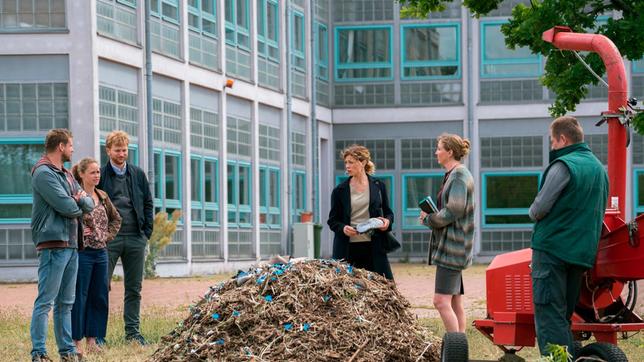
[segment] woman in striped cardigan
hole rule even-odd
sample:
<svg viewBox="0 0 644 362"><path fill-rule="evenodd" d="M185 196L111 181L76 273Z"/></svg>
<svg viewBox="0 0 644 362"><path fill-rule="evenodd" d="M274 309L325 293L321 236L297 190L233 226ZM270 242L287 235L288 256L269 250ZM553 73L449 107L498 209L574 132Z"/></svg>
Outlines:
<svg viewBox="0 0 644 362"><path fill-rule="evenodd" d="M462 279L462 270L471 265L474 230L474 208L473 197L474 183L472 175L466 167L461 163L461 159L469 153L471 142L456 135L444 134L438 137L438 145L435 154L439 163L447 170L437 197L438 213L427 214L421 211L420 218L424 225L433 228L430 240L429 264L437 265L435 286L434 305L439 312L447 332L465 332L466 318L463 306L463 297L464 291Z"/></svg>

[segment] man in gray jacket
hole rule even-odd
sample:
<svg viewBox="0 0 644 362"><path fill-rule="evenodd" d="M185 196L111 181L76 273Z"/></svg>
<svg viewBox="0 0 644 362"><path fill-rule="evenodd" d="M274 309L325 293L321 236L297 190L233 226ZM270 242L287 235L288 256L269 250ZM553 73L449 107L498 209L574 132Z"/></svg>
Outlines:
<svg viewBox="0 0 644 362"><path fill-rule="evenodd" d="M64 168L64 163L70 160L73 152L72 133L66 129L53 129L46 134L45 145L46 154L32 168L32 181L33 199L31 225L33 238L39 258L38 275L38 295L34 304L30 329L32 345L32 361L51 361L46 352L46 340L48 329L48 315L52 305L54 306L54 330L61 361L79 361L71 333L71 311L75 298L76 280L78 265L78 245L82 243L78 220L83 214L91 211L94 206L92 198L85 193L68 170Z"/></svg>

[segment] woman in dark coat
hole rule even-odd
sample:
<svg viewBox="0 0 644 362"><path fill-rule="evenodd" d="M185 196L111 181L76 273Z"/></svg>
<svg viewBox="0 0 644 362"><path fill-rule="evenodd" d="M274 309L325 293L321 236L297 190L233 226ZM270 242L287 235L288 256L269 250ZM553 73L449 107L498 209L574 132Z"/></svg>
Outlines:
<svg viewBox="0 0 644 362"><path fill-rule="evenodd" d="M385 233L390 231L394 220L394 216L389 204L388 196L384 183L372 177L375 167L370 158L370 152L365 146L353 145L342 151L341 155L345 163L345 169L350 178L340 184L333 190L331 198L331 209L329 214L328 225L335 234L333 246L333 259L344 259L355 267L369 270L382 275L389 279L394 279L386 253L382 250L385 242ZM370 218L378 218L383 222L383 226L370 233L359 234L356 229L356 225Z"/></svg>

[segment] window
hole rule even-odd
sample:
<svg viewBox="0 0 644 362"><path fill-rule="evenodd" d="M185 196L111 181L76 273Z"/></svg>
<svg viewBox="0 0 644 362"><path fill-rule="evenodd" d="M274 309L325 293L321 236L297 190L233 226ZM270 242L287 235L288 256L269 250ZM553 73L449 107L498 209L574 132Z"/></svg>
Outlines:
<svg viewBox="0 0 644 362"><path fill-rule="evenodd" d="M267 125L259 124L259 155L260 159L270 161L280 162L280 132L279 128Z"/></svg>
<svg viewBox="0 0 644 362"><path fill-rule="evenodd" d="M227 120L227 134L228 138L227 145L227 149L229 153L243 156L251 157L251 124L248 120L228 115Z"/></svg>
<svg viewBox="0 0 644 362"><path fill-rule="evenodd" d="M305 171L301 170L297 170L292 172L292 186L293 190L292 203L292 218L294 221L298 219L301 213L306 211L307 204L306 195L306 175Z"/></svg>
<svg viewBox="0 0 644 362"><path fill-rule="evenodd" d="M191 156L191 218L193 225L218 226L219 222L218 175L218 163L217 159L198 155Z"/></svg>
<svg viewBox="0 0 644 362"><path fill-rule="evenodd" d="M215 37L217 36L217 29L216 22L217 18L216 11L216 4L215 0L188 0L188 18L189 28L194 31L210 36Z"/></svg>
<svg viewBox="0 0 644 362"><path fill-rule="evenodd" d="M281 228L280 189L280 172L278 167L260 166L260 213L259 220L262 227L275 228Z"/></svg>
<svg viewBox="0 0 644 362"><path fill-rule="evenodd" d="M317 53L316 51L317 74L318 78L327 82L329 77L328 62L328 29L325 24L317 23L318 28L317 35Z"/></svg>
<svg viewBox="0 0 644 362"><path fill-rule="evenodd" d="M294 165L302 166L306 166L306 138L305 134L297 132L292 132L292 161Z"/></svg>
<svg viewBox="0 0 644 362"><path fill-rule="evenodd" d="M138 103L137 94L123 90L117 89L99 84L99 122L101 132L108 133L114 130L122 130L128 133L131 137L138 138L139 125L138 112Z"/></svg>
<svg viewBox="0 0 644 362"><path fill-rule="evenodd" d="M191 147L198 148L215 152L219 150L219 129L218 114L211 111L191 107L190 112L191 122L190 120L191 134Z"/></svg>
<svg viewBox="0 0 644 362"><path fill-rule="evenodd" d="M181 104L176 103L155 98L153 100L154 140L181 145Z"/></svg>
<svg viewBox="0 0 644 362"><path fill-rule="evenodd" d="M251 199L251 164L237 161L229 161L227 167L228 174L227 187L228 221L230 227L235 227L250 228L252 224L251 216L252 212Z"/></svg>
<svg viewBox="0 0 644 362"><path fill-rule="evenodd" d="M482 187L483 193L482 197L483 227L530 227L532 223L528 214L530 206L534 200L538 192L541 175L539 172L520 172L516 173L483 173L482 178Z"/></svg>
<svg viewBox="0 0 644 362"><path fill-rule="evenodd" d="M644 213L644 169L636 169L632 172L634 173L634 182L633 186L634 194L634 217Z"/></svg>
<svg viewBox="0 0 644 362"><path fill-rule="evenodd" d="M130 143L128 146L128 156L127 163L138 165L139 163L138 144ZM105 140L101 138L100 142L101 148L100 155L100 163L101 167L107 164L109 160L105 146Z"/></svg>
<svg viewBox="0 0 644 362"><path fill-rule="evenodd" d="M440 25L433 24L429 25L403 25L401 30L402 58L402 80L433 79L455 79L460 77L460 28L458 24Z"/></svg>
<svg viewBox="0 0 644 362"><path fill-rule="evenodd" d="M257 4L258 14L257 19L258 25L258 33L257 37L258 41L258 53L262 56L278 62L280 57L279 50L279 7L277 1L273 0L257 0Z"/></svg>
<svg viewBox="0 0 644 362"><path fill-rule="evenodd" d="M45 132L53 128L66 128L68 124L69 113L68 106L68 83L0 83L0 131L41 131Z"/></svg>
<svg viewBox="0 0 644 362"><path fill-rule="evenodd" d="M441 167L436 158L435 153L438 141L432 138L433 139L405 139L401 140L401 149L402 169L440 169Z"/></svg>
<svg viewBox="0 0 644 362"><path fill-rule="evenodd" d="M248 0L226 0L225 5L226 9L225 14L226 42L231 45L247 49L250 49L249 20L249 4Z"/></svg>
<svg viewBox="0 0 644 362"><path fill-rule="evenodd" d="M4 172L0 172L0 224L5 223L22 223L29 224L31 219L32 199L32 184L31 169L34 165L41 157L44 151L43 139L15 139L11 140L3 139L0 142L0 166Z"/></svg>
<svg viewBox="0 0 644 362"><path fill-rule="evenodd" d="M164 20L177 24L180 22L179 17L179 0L151 0L151 9L152 15L162 18Z"/></svg>
<svg viewBox="0 0 644 362"><path fill-rule="evenodd" d="M527 48L522 47L513 50L506 47L504 35L501 32L501 26L508 21L498 21L494 22L485 22L481 24L481 78L538 77L542 71L542 59L540 55L534 54Z"/></svg>
<svg viewBox="0 0 644 362"><path fill-rule="evenodd" d="M169 150L160 150L156 149L154 154L155 170L155 189L154 202L156 211L165 211L170 215L175 209L181 209L181 153Z"/></svg>
<svg viewBox="0 0 644 362"><path fill-rule="evenodd" d="M339 81L376 80L389 80L393 79L393 69L391 53L392 39L392 35L391 26L382 26L346 27L335 27L336 47L335 55L336 73L335 79Z"/></svg>
<svg viewBox="0 0 644 362"><path fill-rule="evenodd" d="M444 175L436 173L429 173L425 174L408 174L402 176L403 182L403 186L402 197L403 203L402 207L403 211L403 229L426 229L426 226L422 225L419 220L420 210L418 206L419 201L428 196L432 196L435 200L440 189Z"/></svg>
<svg viewBox="0 0 644 362"><path fill-rule="evenodd" d="M137 44L137 25L136 4L135 0L130 1L124 0L96 0L97 32L102 35L108 36L114 39L132 44Z"/></svg>
<svg viewBox="0 0 644 362"><path fill-rule="evenodd" d="M511 137L481 137L481 167L486 168L503 168L526 167L543 167L543 136L513 136Z"/></svg>
<svg viewBox="0 0 644 362"><path fill-rule="evenodd" d="M305 71L306 66L305 51L305 28L304 17L303 13L297 11L293 11L292 15L291 44L291 48L293 56L293 65L297 70Z"/></svg>
<svg viewBox="0 0 644 362"><path fill-rule="evenodd" d="M375 179L379 180L384 183L386 188L389 201L390 207L393 211L395 203L394 198L395 193L394 186L394 175L388 174L382 174L378 173L377 175L373 176ZM348 179L348 176L336 176L336 186Z"/></svg>
<svg viewBox="0 0 644 362"><path fill-rule="evenodd" d="M65 0L5 0L0 3L0 32L4 31L7 32L43 30L60 29L65 29Z"/></svg>
<svg viewBox="0 0 644 362"><path fill-rule="evenodd" d="M637 61L633 61L632 64L632 72L635 73L644 73L644 58Z"/></svg>

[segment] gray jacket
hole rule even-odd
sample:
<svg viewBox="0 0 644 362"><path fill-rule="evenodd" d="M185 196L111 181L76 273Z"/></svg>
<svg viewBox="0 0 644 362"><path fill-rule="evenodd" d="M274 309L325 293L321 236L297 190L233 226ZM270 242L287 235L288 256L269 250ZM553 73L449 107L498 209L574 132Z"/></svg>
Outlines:
<svg viewBox="0 0 644 362"><path fill-rule="evenodd" d="M33 199L31 223L33 240L36 246L42 242L51 241L61 241L70 242L70 247L78 248L77 238L69 238L72 232L78 233L78 219L84 213L90 212L95 207L92 198L88 196L81 198L77 203L72 196L81 189L79 185L67 170L56 167L44 156L32 169L32 185Z"/></svg>

